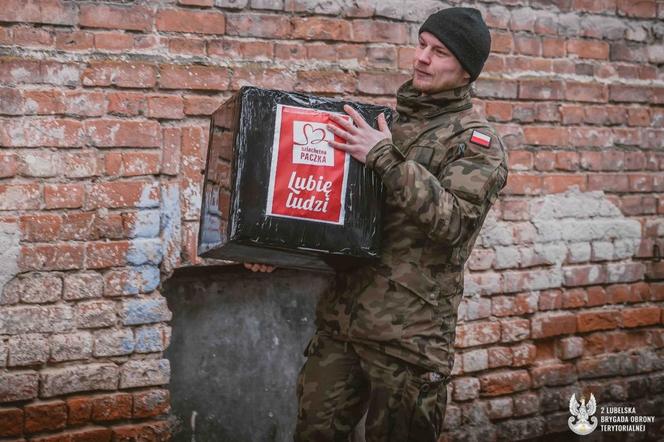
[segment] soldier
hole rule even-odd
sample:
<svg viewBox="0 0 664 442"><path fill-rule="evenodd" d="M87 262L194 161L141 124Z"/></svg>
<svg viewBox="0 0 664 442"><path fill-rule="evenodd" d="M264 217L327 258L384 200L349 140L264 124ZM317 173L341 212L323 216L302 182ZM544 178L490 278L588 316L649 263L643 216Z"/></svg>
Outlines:
<svg viewBox="0 0 664 442"><path fill-rule="evenodd" d="M308 357L297 378L298 416L294 437L296 442L348 441L355 426L366 412L365 435L368 442L435 442L441 433L447 400L447 387L452 369L457 311L463 292L463 270L488 211L507 182L506 149L493 127L472 109L470 87L480 73L490 51L491 37L478 9L457 7L434 12L421 26L413 66L413 78L404 83L397 92L397 117L391 133L383 115L378 120L379 131L374 129L349 105L346 109L354 124L335 118L339 127L329 126L345 143L331 142L332 147L346 151L380 176L386 193L382 253L378 263L337 274L334 284L320 299L316 311L316 331L303 353ZM273 267L247 264L253 270L271 271Z"/></svg>

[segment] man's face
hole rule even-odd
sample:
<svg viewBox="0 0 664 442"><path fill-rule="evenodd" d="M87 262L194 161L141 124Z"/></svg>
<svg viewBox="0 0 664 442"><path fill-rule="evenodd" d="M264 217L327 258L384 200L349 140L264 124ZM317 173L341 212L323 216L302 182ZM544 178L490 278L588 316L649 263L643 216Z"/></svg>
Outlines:
<svg viewBox="0 0 664 442"><path fill-rule="evenodd" d="M433 94L441 91L455 88L468 83L470 76L464 69L452 52L447 49L445 45L432 34L428 32L422 32L419 36L419 43L416 49L413 65L413 84L414 88L426 94Z"/></svg>

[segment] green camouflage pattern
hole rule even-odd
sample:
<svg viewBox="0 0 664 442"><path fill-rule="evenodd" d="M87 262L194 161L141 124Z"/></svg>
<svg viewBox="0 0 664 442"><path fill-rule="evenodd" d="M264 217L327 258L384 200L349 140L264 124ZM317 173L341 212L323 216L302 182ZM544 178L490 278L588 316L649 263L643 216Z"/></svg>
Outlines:
<svg viewBox="0 0 664 442"><path fill-rule="evenodd" d="M507 180L507 158L503 142L486 120L472 108L469 85L427 96L420 96L410 80L400 87L397 96L398 116L392 128L392 140L382 140L367 155L366 165L381 176L386 193L383 232L383 250L379 263L338 274L335 283L322 296L316 309L316 324L319 333L368 346L375 350L448 377L452 370L457 311L463 292L463 270L487 214ZM490 137L490 145L485 147L470 141L474 129Z"/></svg>
<svg viewBox="0 0 664 442"><path fill-rule="evenodd" d="M349 436L366 411L365 442L435 442L442 429L447 398L447 388L443 379L432 380L427 378L427 373L422 369L360 344L339 341L323 335L314 335L305 352L308 357L307 362L300 370L297 380L297 393L299 404L294 438L294 442L350 441Z"/></svg>

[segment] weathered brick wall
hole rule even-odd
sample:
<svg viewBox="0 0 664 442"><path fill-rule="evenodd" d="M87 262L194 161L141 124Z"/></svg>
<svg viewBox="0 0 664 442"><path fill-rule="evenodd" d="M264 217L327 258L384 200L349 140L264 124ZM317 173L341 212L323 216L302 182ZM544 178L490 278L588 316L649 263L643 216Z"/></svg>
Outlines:
<svg viewBox="0 0 664 442"><path fill-rule="evenodd" d="M494 50L478 83L476 105L495 123L509 146L510 170L509 183L491 214L469 263L457 341L458 352L446 423L449 440L500 435L514 439L565 430L570 393L594 391L600 404L634 402L643 415L664 406L664 331L664 263L652 259L656 244L664 252L664 151L663 4L650 0L508 0L472 2L420 0L186 0L132 1L0 0L0 363L0 437L46 441L165 439L167 435L169 361L161 353L169 343L169 313L158 285L176 266L197 264L195 243L209 115L231 92L246 84L393 104L394 89L408 76L418 24L433 9L459 4L481 7L492 30Z"/></svg>

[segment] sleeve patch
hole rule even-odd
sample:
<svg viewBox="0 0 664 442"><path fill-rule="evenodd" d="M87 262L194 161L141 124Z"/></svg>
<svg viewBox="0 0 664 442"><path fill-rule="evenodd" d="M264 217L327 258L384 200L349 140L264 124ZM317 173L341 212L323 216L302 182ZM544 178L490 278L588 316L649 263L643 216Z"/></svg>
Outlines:
<svg viewBox="0 0 664 442"><path fill-rule="evenodd" d="M477 144L485 148L489 148L491 143L491 136L483 133L476 130L473 130L470 141L473 143Z"/></svg>

